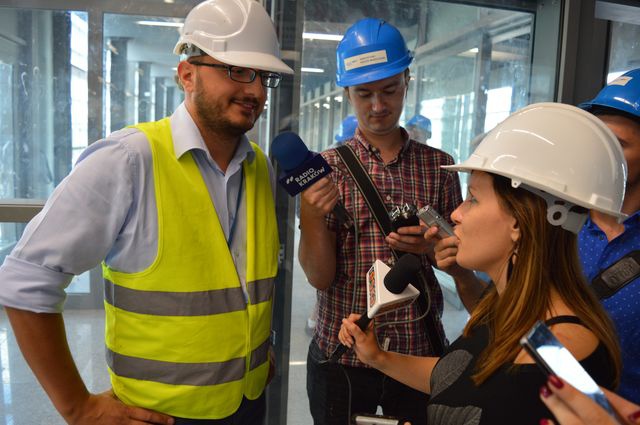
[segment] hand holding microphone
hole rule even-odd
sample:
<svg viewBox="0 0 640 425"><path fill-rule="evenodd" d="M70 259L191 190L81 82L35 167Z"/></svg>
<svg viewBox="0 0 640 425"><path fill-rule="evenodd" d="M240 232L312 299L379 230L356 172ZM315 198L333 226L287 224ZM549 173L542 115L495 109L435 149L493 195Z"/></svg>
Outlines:
<svg viewBox="0 0 640 425"><path fill-rule="evenodd" d="M339 191L335 185L329 177L324 177L317 181L300 194L301 206L301 214L303 215L307 212L322 219L328 214L333 211L339 201Z"/></svg>
<svg viewBox="0 0 640 425"><path fill-rule="evenodd" d="M368 325L364 330L357 324L363 317L367 317L367 314L360 315L355 313L351 313L348 318L343 319L338 337L341 343L337 348L345 347L344 351L353 349L358 359L363 363L372 367L376 367L379 363L377 360L382 351L378 343L374 330L373 321L367 321ZM333 359L333 354L329 361L338 361Z"/></svg>
<svg viewBox="0 0 640 425"><path fill-rule="evenodd" d="M338 346L329 358L329 362L335 362L350 348L353 342L351 330L358 328L362 331L365 331L374 317L409 305L419 296L419 291L410 282L417 283L419 270L421 265L419 258L411 254L401 256L391 269L378 259L367 273L367 313L362 315L356 320L357 315L351 314L348 319L344 320L339 334L339 338L342 344Z"/></svg>
<svg viewBox="0 0 640 425"><path fill-rule="evenodd" d="M349 217L348 213L338 201L339 195L337 188L327 177L333 170L320 154L311 152L297 134L290 132L284 132L275 137L272 143L271 148L273 155L284 171L283 175L279 178L279 182L291 196L295 196L299 193L305 191L304 202L321 212L323 216L332 211L340 221L347 222Z"/></svg>

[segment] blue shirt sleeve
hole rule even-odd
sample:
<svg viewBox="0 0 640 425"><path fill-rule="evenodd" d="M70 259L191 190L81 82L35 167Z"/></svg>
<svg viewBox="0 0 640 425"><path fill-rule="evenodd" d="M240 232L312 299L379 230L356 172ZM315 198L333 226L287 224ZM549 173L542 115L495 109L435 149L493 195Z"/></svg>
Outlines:
<svg viewBox="0 0 640 425"><path fill-rule="evenodd" d="M92 144L82 155L73 170L58 186L47 201L43 209L27 226L21 238L0 269L0 304L20 309L38 312L61 312L66 296L64 290L74 276L93 268L106 258L126 220L133 201L135 171L139 164L139 155L127 149L127 145L116 139L105 139ZM122 138L132 134L137 130L128 129L118 132Z"/></svg>

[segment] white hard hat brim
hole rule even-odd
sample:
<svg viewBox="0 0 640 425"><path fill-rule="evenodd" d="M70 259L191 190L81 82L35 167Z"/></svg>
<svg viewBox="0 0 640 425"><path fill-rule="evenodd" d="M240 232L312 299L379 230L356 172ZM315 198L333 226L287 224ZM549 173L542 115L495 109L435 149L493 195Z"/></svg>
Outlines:
<svg viewBox="0 0 640 425"><path fill-rule="evenodd" d="M463 163L440 167L451 171L471 173L473 171L479 171L502 176L508 178L518 186L522 184L544 191L560 199L565 200L579 206L589 209L595 210L614 217L620 221L629 218L627 214L621 213L614 210L587 204L581 200L561 190L557 190L547 186L542 187L538 182L524 178L514 173L513 174L505 171L496 169L486 165L481 165L486 162L478 156L473 155L465 161Z"/></svg>
<svg viewBox="0 0 640 425"><path fill-rule="evenodd" d="M248 68L252 68L260 70L288 74L292 74L294 73L293 69L286 65L283 61L272 55L256 52L218 52L214 54L208 54L214 58L229 65L241 66Z"/></svg>
<svg viewBox="0 0 640 425"><path fill-rule="evenodd" d="M193 43L204 53L226 64L231 65L257 69L265 71L276 72L287 74L293 74L294 70L274 55L258 52L233 51L219 52L215 52L198 45L198 43ZM174 48L174 54L180 55L184 41L179 41Z"/></svg>

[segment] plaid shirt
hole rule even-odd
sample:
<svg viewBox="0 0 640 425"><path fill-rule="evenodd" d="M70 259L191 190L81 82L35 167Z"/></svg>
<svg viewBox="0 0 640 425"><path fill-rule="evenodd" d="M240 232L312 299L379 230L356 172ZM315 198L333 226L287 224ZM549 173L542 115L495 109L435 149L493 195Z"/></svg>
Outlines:
<svg viewBox="0 0 640 425"><path fill-rule="evenodd" d="M340 200L357 225L359 242L356 248L355 231L339 225L333 213L327 216L328 228L337 233L337 259L335 280L330 288L318 292L318 317L315 332L315 338L320 348L328 355L339 345L338 334L342 319L353 312L361 313L366 311L366 273L377 258L391 265L393 256L363 197L334 149L329 149L322 154L334 171L331 175L340 192ZM439 168L453 163L452 157L444 152L409 139L404 129L405 143L397 158L385 165L376 148L368 144L358 129L354 138L345 142L353 148L378 190L388 211L395 206L411 203L420 208L428 204L432 206L448 219L453 211L462 201L457 173ZM410 306L376 317L376 331L379 342L386 350L421 356L432 354L430 349L424 320L414 320L422 314L416 301ZM431 301L431 308L429 314L436 315L438 331L444 341L444 330L440 321L443 309L443 296L427 255L422 255L421 260L428 285ZM363 367L353 352L349 350L339 361L345 365ZM390 324L413 320L409 323Z"/></svg>

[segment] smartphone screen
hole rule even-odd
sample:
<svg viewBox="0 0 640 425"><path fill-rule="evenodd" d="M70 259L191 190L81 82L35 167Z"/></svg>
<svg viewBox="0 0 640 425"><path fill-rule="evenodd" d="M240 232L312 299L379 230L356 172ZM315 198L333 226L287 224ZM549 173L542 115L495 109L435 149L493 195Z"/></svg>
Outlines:
<svg viewBox="0 0 640 425"><path fill-rule="evenodd" d="M538 321L530 331L520 341L521 344L547 375L552 373L558 376L579 390L593 399L612 415L615 415L604 394L596 383L577 360L573 356L569 350L564 347L542 321Z"/></svg>

